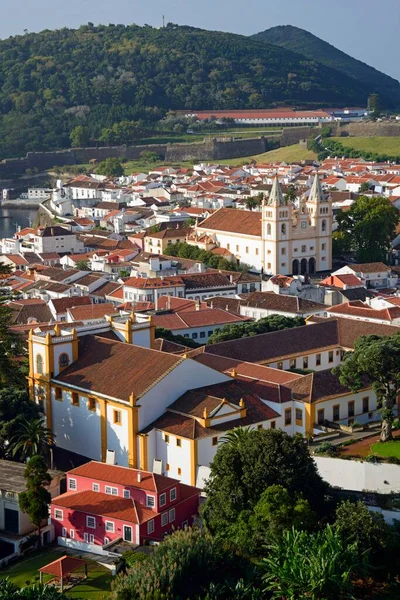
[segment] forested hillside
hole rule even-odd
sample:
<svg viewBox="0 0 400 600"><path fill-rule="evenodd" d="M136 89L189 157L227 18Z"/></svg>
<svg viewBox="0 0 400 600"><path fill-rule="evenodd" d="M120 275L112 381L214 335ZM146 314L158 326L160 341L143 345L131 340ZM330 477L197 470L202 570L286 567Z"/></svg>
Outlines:
<svg viewBox="0 0 400 600"><path fill-rule="evenodd" d="M0 158L20 155L30 150L42 150L70 146L70 133L77 125L85 128L84 138L91 143L98 138L103 128L121 120L138 121L150 126L169 110L191 108L204 109L253 108L273 106L277 103L312 105L358 103L365 105L370 88L352 78L279 47L261 43L243 36L170 25L162 29L148 27L113 25L95 27L90 23L76 30L66 29L27 34L0 41Z"/></svg>
<svg viewBox="0 0 400 600"><path fill-rule="evenodd" d="M400 85L397 80L352 57L307 31L293 26L276 26L251 36L252 39L284 48L300 54L311 60L315 60L324 65L354 78L361 83L368 86L371 92L379 93L383 104L388 107L400 106Z"/></svg>

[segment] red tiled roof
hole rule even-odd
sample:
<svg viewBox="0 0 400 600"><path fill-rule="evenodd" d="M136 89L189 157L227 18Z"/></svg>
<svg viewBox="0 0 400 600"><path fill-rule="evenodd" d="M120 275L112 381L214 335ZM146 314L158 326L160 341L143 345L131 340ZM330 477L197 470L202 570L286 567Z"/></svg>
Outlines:
<svg viewBox="0 0 400 600"><path fill-rule="evenodd" d="M181 277L175 276L170 276L172 277L156 278L134 277L130 278L124 282L124 287L130 287L138 289L149 289L166 287L183 286L183 282Z"/></svg>
<svg viewBox="0 0 400 600"><path fill-rule="evenodd" d="M39 568L39 571L48 574L52 575L59 578L64 577L74 571L86 565L87 564L85 560L77 558L70 556L63 556L58 559L48 564L43 567Z"/></svg>
<svg viewBox="0 0 400 600"><path fill-rule="evenodd" d="M87 321L86 320L103 318L109 315L117 314L118 312L113 303L101 303L99 304L91 304L87 305L75 306L68 308L68 312L69 312L73 320Z"/></svg>
<svg viewBox="0 0 400 600"><path fill-rule="evenodd" d="M55 377L55 380L68 386L69 384L86 390L100 393L121 400L128 401L132 393L138 398L145 394L159 379L165 376L184 360L178 356L110 340L104 339L98 336L86 335L79 339L79 356L77 360L61 373Z"/></svg>
<svg viewBox="0 0 400 600"><path fill-rule="evenodd" d="M145 507L134 500L109 495L104 493L88 490L83 492L67 493L57 497L52 500L52 506L59 506L88 514L122 520L131 523L140 524L153 518L157 514L150 509Z"/></svg>
<svg viewBox="0 0 400 600"><path fill-rule="evenodd" d="M210 230L221 231L243 234L260 237L261 235L261 213L256 211L249 211L221 208L199 224L198 231L203 229L206 231Z"/></svg>
<svg viewBox="0 0 400 600"><path fill-rule="evenodd" d="M142 471L137 469L108 464L95 461L90 462L75 468L68 472L68 475L73 475L95 479L109 483L135 487L136 488L154 492L161 492L179 482L172 478L146 471ZM140 474L141 482L138 481L138 474Z"/></svg>

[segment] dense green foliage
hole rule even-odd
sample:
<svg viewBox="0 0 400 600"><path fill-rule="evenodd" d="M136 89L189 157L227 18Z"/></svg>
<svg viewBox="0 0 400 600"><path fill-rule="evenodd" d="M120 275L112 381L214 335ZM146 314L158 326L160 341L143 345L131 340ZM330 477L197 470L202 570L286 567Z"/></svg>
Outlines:
<svg viewBox="0 0 400 600"><path fill-rule="evenodd" d="M30 150L45 150L108 138L104 131L112 129L115 123L123 121L135 123L135 127L151 126L172 109L207 109L260 108L284 102L291 103L365 104L368 94L374 90L354 79L309 59L279 47L261 43L244 36L172 25L159 29L147 26L125 25L95 26L88 24L76 30L66 29L27 34L0 40L0 157L20 155Z"/></svg>
<svg viewBox="0 0 400 600"><path fill-rule="evenodd" d="M31 420L24 419L19 422L17 430L15 434L10 441L10 448L13 457L18 456L20 459L25 460L33 456L38 455L48 458L49 451L50 447L54 445L54 435L51 430L45 426L41 417Z"/></svg>
<svg viewBox="0 0 400 600"><path fill-rule="evenodd" d="M316 525L316 515L311 509L308 501L302 498L300 494L290 494L286 488L281 485L270 485L261 495L256 505L251 509L241 511L237 519L229 529L229 539L245 554L256 557L264 554L266 543L279 539L284 531L294 527L298 530L310 530Z"/></svg>
<svg viewBox="0 0 400 600"><path fill-rule="evenodd" d="M37 584L20 588L16 587L8 578L2 578L0 581L0 600L68 600L68 596L61 594L57 588L51 585L45 585Z"/></svg>
<svg viewBox="0 0 400 600"><path fill-rule="evenodd" d="M399 598L398 584L400 537L396 527L385 524L382 516L371 513L361 501L353 504L347 501L335 504L329 490L320 478L306 445L300 437L292 438L279 430L233 429L222 439L211 467L211 476L206 487L207 497L202 514L206 530L190 529L174 532L151 554L125 553L124 572L118 575L114 584L113 599L118 600L299 600L343 600L347 598L383 599Z"/></svg>
<svg viewBox="0 0 400 600"><path fill-rule="evenodd" d="M47 488L50 484L52 479L47 470L47 466L44 460L41 456L32 456L25 469L24 475L26 480L26 491L19 493L19 503L21 510L25 512L29 517L31 522L38 530L38 535L40 535L41 526L44 520L48 518L49 512L49 507L51 500L51 495Z"/></svg>
<svg viewBox="0 0 400 600"><path fill-rule="evenodd" d="M320 160L322 160L329 155L341 156L351 158L362 158L369 161L384 162L391 161L400 162L400 155L389 150L385 153L383 152L369 151L365 149L361 149L353 148L346 143L346 145L337 140L329 139L324 139L321 144L316 143L313 149L317 152ZM323 152L320 148L324 148Z"/></svg>
<svg viewBox="0 0 400 600"><path fill-rule="evenodd" d="M100 162L96 169L97 174L106 176L111 177L118 177L124 175L124 169L120 161L116 158L109 157L104 160Z"/></svg>
<svg viewBox="0 0 400 600"><path fill-rule="evenodd" d="M10 441L18 435L25 420L33 421L39 417L39 410L37 405L30 400L27 391L13 388L5 388L0 391L0 458L6 458L10 453Z"/></svg>
<svg viewBox="0 0 400 600"><path fill-rule="evenodd" d="M219 585L234 576L237 580L250 570L248 562L238 555L230 548L198 529L194 528L183 531L178 531L167 537L161 545L155 548L154 554L146 561L137 563L128 571L126 576L117 576L114 585L113 597L117 600L184 600L198 598L200 594L208 588L210 583Z"/></svg>
<svg viewBox="0 0 400 600"><path fill-rule="evenodd" d="M396 228L400 221L399 211L386 197L378 197L359 196L347 212L339 210L336 216L338 227L335 233L336 244L340 241L342 247L354 250L360 263L386 261L387 256L391 249L391 245L396 236ZM337 244L334 252L338 251L339 246Z"/></svg>
<svg viewBox="0 0 400 600"><path fill-rule="evenodd" d="M360 560L366 559L367 554L371 554L370 558L373 562L383 554L389 554L393 549L397 536L395 532L385 521L383 515L369 510L364 503L360 501L356 502L344 501L337 507L335 519L335 527L344 541L351 544L356 543ZM383 561L387 564L387 560Z"/></svg>
<svg viewBox="0 0 400 600"><path fill-rule="evenodd" d="M357 549L356 543L346 544L339 535L328 526L316 533L301 532L294 529L284 532L282 538L269 545L267 549L267 555L262 562L262 566L265 570L264 581L266 590L272 592L272 599L281 600L282 598L320 600L336 600L342 597L352 589L352 577L358 562Z"/></svg>
<svg viewBox="0 0 400 600"><path fill-rule="evenodd" d="M291 51L301 54L310 60L315 60L326 66L355 79L369 88L370 92L378 92L386 106L400 106L400 85L397 80L352 57L307 31L293 26L292 25L273 27L250 37L254 39L269 44L273 44ZM367 98L365 98L362 106L366 105ZM341 37L338 36L338 43Z"/></svg>
<svg viewBox="0 0 400 600"><path fill-rule="evenodd" d="M204 250L197 246L189 244L185 242L177 242L173 244L169 243L165 250L165 255L196 260L202 262L210 268L233 271L247 269L247 265L242 265L241 269L240 269L238 265L227 260L221 256L212 254L212 252Z"/></svg>
<svg viewBox="0 0 400 600"><path fill-rule="evenodd" d="M279 484L293 497L300 495L309 502L311 509L320 510L326 490L326 486L318 474L313 460L309 454L307 447L301 437L290 437L281 430L243 430L229 432L226 443L221 444L211 466L211 474L206 486L207 499L203 511L204 520L211 533L222 539L232 539L236 533L236 523L242 516L245 521L248 511L253 511L268 487Z"/></svg>
<svg viewBox="0 0 400 600"><path fill-rule="evenodd" d="M200 346L196 342L189 337L187 338L180 334L174 335L169 329L157 327L155 332L156 338L161 338L192 348L197 348Z"/></svg>
<svg viewBox="0 0 400 600"><path fill-rule="evenodd" d="M208 345L261 334L305 325L305 321L303 317L296 317L292 318L279 315L272 315L253 322L240 324L228 325L216 330L209 338L207 343Z"/></svg>
<svg viewBox="0 0 400 600"><path fill-rule="evenodd" d="M0 387L10 386L19 387L24 387L25 383L21 368L23 368L23 360L21 357L26 353L22 337L10 330L10 324L12 321L13 313L9 306L4 303L4 295L0 300Z"/></svg>
<svg viewBox="0 0 400 600"><path fill-rule="evenodd" d="M366 377L370 380L379 404L382 408L381 413L382 420L381 441L387 441L392 439L392 426L394 419L393 411L397 397L400 392L400 373L399 369L400 359L400 334L390 336L362 336L356 340L353 352L346 353L343 363L335 369L342 385L347 386L353 391L357 391L365 387Z"/></svg>

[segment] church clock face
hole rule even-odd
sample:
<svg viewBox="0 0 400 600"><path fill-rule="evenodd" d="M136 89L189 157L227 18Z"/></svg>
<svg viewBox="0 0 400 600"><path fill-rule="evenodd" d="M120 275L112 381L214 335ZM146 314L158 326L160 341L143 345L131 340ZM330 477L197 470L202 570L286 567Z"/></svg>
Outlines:
<svg viewBox="0 0 400 600"><path fill-rule="evenodd" d="M303 229L307 228L307 224L306 221L302 221L301 224L301 228Z"/></svg>

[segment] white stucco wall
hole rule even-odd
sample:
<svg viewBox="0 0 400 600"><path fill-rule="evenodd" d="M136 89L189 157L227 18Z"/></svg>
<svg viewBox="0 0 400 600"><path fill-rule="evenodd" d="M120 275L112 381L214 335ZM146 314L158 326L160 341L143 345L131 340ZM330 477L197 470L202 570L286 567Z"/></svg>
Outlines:
<svg viewBox="0 0 400 600"><path fill-rule="evenodd" d="M354 491L371 491L382 493L400 492L400 466L388 464L377 464L365 462L325 457L313 457L321 476L332 486Z"/></svg>
<svg viewBox="0 0 400 600"><path fill-rule="evenodd" d="M58 447L74 452L98 461L101 460L101 427L100 408L98 404L95 412L88 409L88 399L84 396L79 396L80 403L78 407L71 404L71 393L63 391L63 401L55 400L54 391L52 391L52 413L53 431L56 437L56 443Z"/></svg>
<svg viewBox="0 0 400 600"><path fill-rule="evenodd" d="M129 444L128 414L128 410L124 409L122 405L117 407L112 405L107 405L107 409L106 413L107 417L107 450L111 450L115 452L115 463L122 466L129 466L128 456ZM121 423L114 423L114 411L119 410L121 417Z"/></svg>

